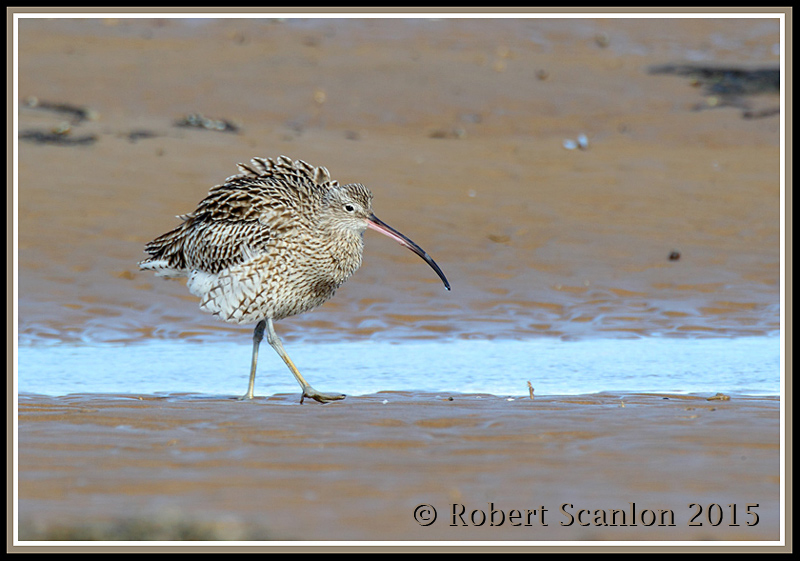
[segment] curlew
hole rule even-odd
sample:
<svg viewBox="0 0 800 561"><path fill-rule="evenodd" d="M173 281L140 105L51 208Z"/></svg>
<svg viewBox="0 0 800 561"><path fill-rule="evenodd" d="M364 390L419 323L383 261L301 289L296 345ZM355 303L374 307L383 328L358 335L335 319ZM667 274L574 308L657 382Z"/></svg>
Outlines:
<svg viewBox="0 0 800 561"><path fill-rule="evenodd" d="M189 291L200 298L200 308L227 322L238 324L255 323L249 385L243 399L253 399L259 346L266 332L268 342L284 361L302 388L301 404L306 397L322 403L343 399L346 395L321 393L308 384L290 358L274 328L273 322L311 310L331 298L335 292L362 264L363 232L369 228L388 236L417 254L433 268L449 291L450 286L443 272L430 256L407 237L378 219L372 211L372 193L360 183L341 185L331 178L327 169L282 156L276 159L254 158L249 165L239 164L240 173L211 189L195 211L178 217L183 223L144 246L149 258L139 263L140 268L167 278L186 278Z"/></svg>

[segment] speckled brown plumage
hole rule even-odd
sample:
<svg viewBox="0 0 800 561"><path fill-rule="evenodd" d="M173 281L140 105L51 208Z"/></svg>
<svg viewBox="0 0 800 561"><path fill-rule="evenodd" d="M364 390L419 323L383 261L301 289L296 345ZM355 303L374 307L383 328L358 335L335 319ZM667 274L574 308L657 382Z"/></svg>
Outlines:
<svg viewBox="0 0 800 561"><path fill-rule="evenodd" d="M200 307L226 321L239 324L260 322L256 328L250 390L247 397L251 398L258 344L267 326L269 340L293 371L304 390L304 395L322 401L318 396L306 393L306 384L283 351L271 322L313 309L332 297L336 290L362 265L363 231L369 227L393 238L425 259L449 289L447 281L440 269L420 247L376 218L372 211L372 193L361 184L342 185L331 179L327 169L282 156L274 160L254 158L249 165L239 164L240 173L213 188L193 212L180 216L182 224L145 245L149 257L138 265L166 277L186 277L189 290L200 298Z"/></svg>
<svg viewBox="0 0 800 561"><path fill-rule="evenodd" d="M184 222L177 227L146 245L150 257L139 265L166 277L187 276L190 291L201 298L200 308L233 323L252 323L268 317L277 320L312 309L333 296L337 288L360 266L363 244L361 235L350 229L331 227L329 200L352 198L370 211L372 194L360 184L342 186L331 180L327 170L282 157L277 160L254 159L250 166L239 165L243 173L230 177L223 184L213 188L195 211L180 217Z"/></svg>

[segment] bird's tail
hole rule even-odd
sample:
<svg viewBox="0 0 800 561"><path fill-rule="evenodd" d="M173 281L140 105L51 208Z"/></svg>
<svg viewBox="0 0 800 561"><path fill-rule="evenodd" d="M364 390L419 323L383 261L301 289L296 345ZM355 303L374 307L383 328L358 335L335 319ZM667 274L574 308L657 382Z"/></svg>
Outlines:
<svg viewBox="0 0 800 561"><path fill-rule="evenodd" d="M188 273L181 241L183 237L184 223L173 230L156 238L145 246L145 252L151 256L138 263L141 270L151 270L158 276L170 278L181 277L186 277Z"/></svg>

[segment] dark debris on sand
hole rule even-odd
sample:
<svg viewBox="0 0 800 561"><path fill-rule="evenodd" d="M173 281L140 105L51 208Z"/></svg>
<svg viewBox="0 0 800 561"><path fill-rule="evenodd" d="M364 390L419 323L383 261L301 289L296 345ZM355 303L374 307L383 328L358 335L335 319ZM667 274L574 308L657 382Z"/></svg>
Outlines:
<svg viewBox="0 0 800 561"><path fill-rule="evenodd" d="M240 132L240 127L228 120L222 119L214 119L208 118L200 114L191 114L177 120L174 126L181 127L189 127L200 128L213 131L236 133Z"/></svg>
<svg viewBox="0 0 800 561"><path fill-rule="evenodd" d="M650 74L673 74L690 78L693 85L702 87L707 98L706 103L696 106L695 110L723 107L737 107L743 110L742 117L746 119L756 119L780 114L780 109L776 107L754 110L743 97L764 94L776 94L780 92L780 70L776 68L761 68L749 69L732 67L710 66L682 64L652 66L648 70Z"/></svg>
<svg viewBox="0 0 800 561"><path fill-rule="evenodd" d="M87 107L66 103L42 101L36 97L32 96L24 99L24 106L30 109L40 110L52 112L71 117L72 124L76 124L88 120L96 120L97 116L95 111Z"/></svg>
<svg viewBox="0 0 800 561"><path fill-rule="evenodd" d="M91 145L97 141L97 137L94 135L73 136L68 132L33 130L29 130L20 133L19 138L22 140L40 144L71 145Z"/></svg>

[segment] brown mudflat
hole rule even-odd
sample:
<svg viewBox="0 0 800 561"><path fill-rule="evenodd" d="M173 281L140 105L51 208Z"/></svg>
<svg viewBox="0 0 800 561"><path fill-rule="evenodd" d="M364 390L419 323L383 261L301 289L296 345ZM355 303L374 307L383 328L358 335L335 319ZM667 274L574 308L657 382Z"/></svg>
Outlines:
<svg viewBox="0 0 800 561"><path fill-rule="evenodd" d="M327 405L298 406L296 395L259 398L251 402L183 396L170 397L78 395L56 398L23 396L20 403L20 539L381 540L778 540L779 515L779 400L733 396L727 401L708 401L706 396L604 394L537 398L384 392ZM548 509L544 514L500 522L499 513L479 526L482 511L490 516L492 506L505 512ZM422 527L413 517L418 505L432 505L438 513L434 523ZM597 509L609 515L614 508L626 512L625 524L596 525ZM674 526L648 523L647 512L673 511Z"/></svg>
<svg viewBox="0 0 800 561"><path fill-rule="evenodd" d="M683 75L650 73L651 68L699 56L725 67L761 68L777 65L778 25L766 20L498 20L277 22L268 20L217 20L195 25L173 20L37 20L20 21L20 130L47 136L69 124L64 141L93 137L93 144L19 143L20 332L23 341L142 341L153 337L203 339L242 336L243 330L201 313L181 282L164 283L136 270L145 242L180 223L173 216L192 211L209 189L237 171L235 163L283 154L327 167L340 183L361 182L375 194L374 212L434 255L454 287L448 295L416 256L371 231L365 235L364 264L331 301L315 311L279 324L287 340L311 331L315 337L481 337L675 335L762 335L779 329L779 116L749 120ZM752 112L777 106L778 96L769 93L741 97Z"/></svg>

